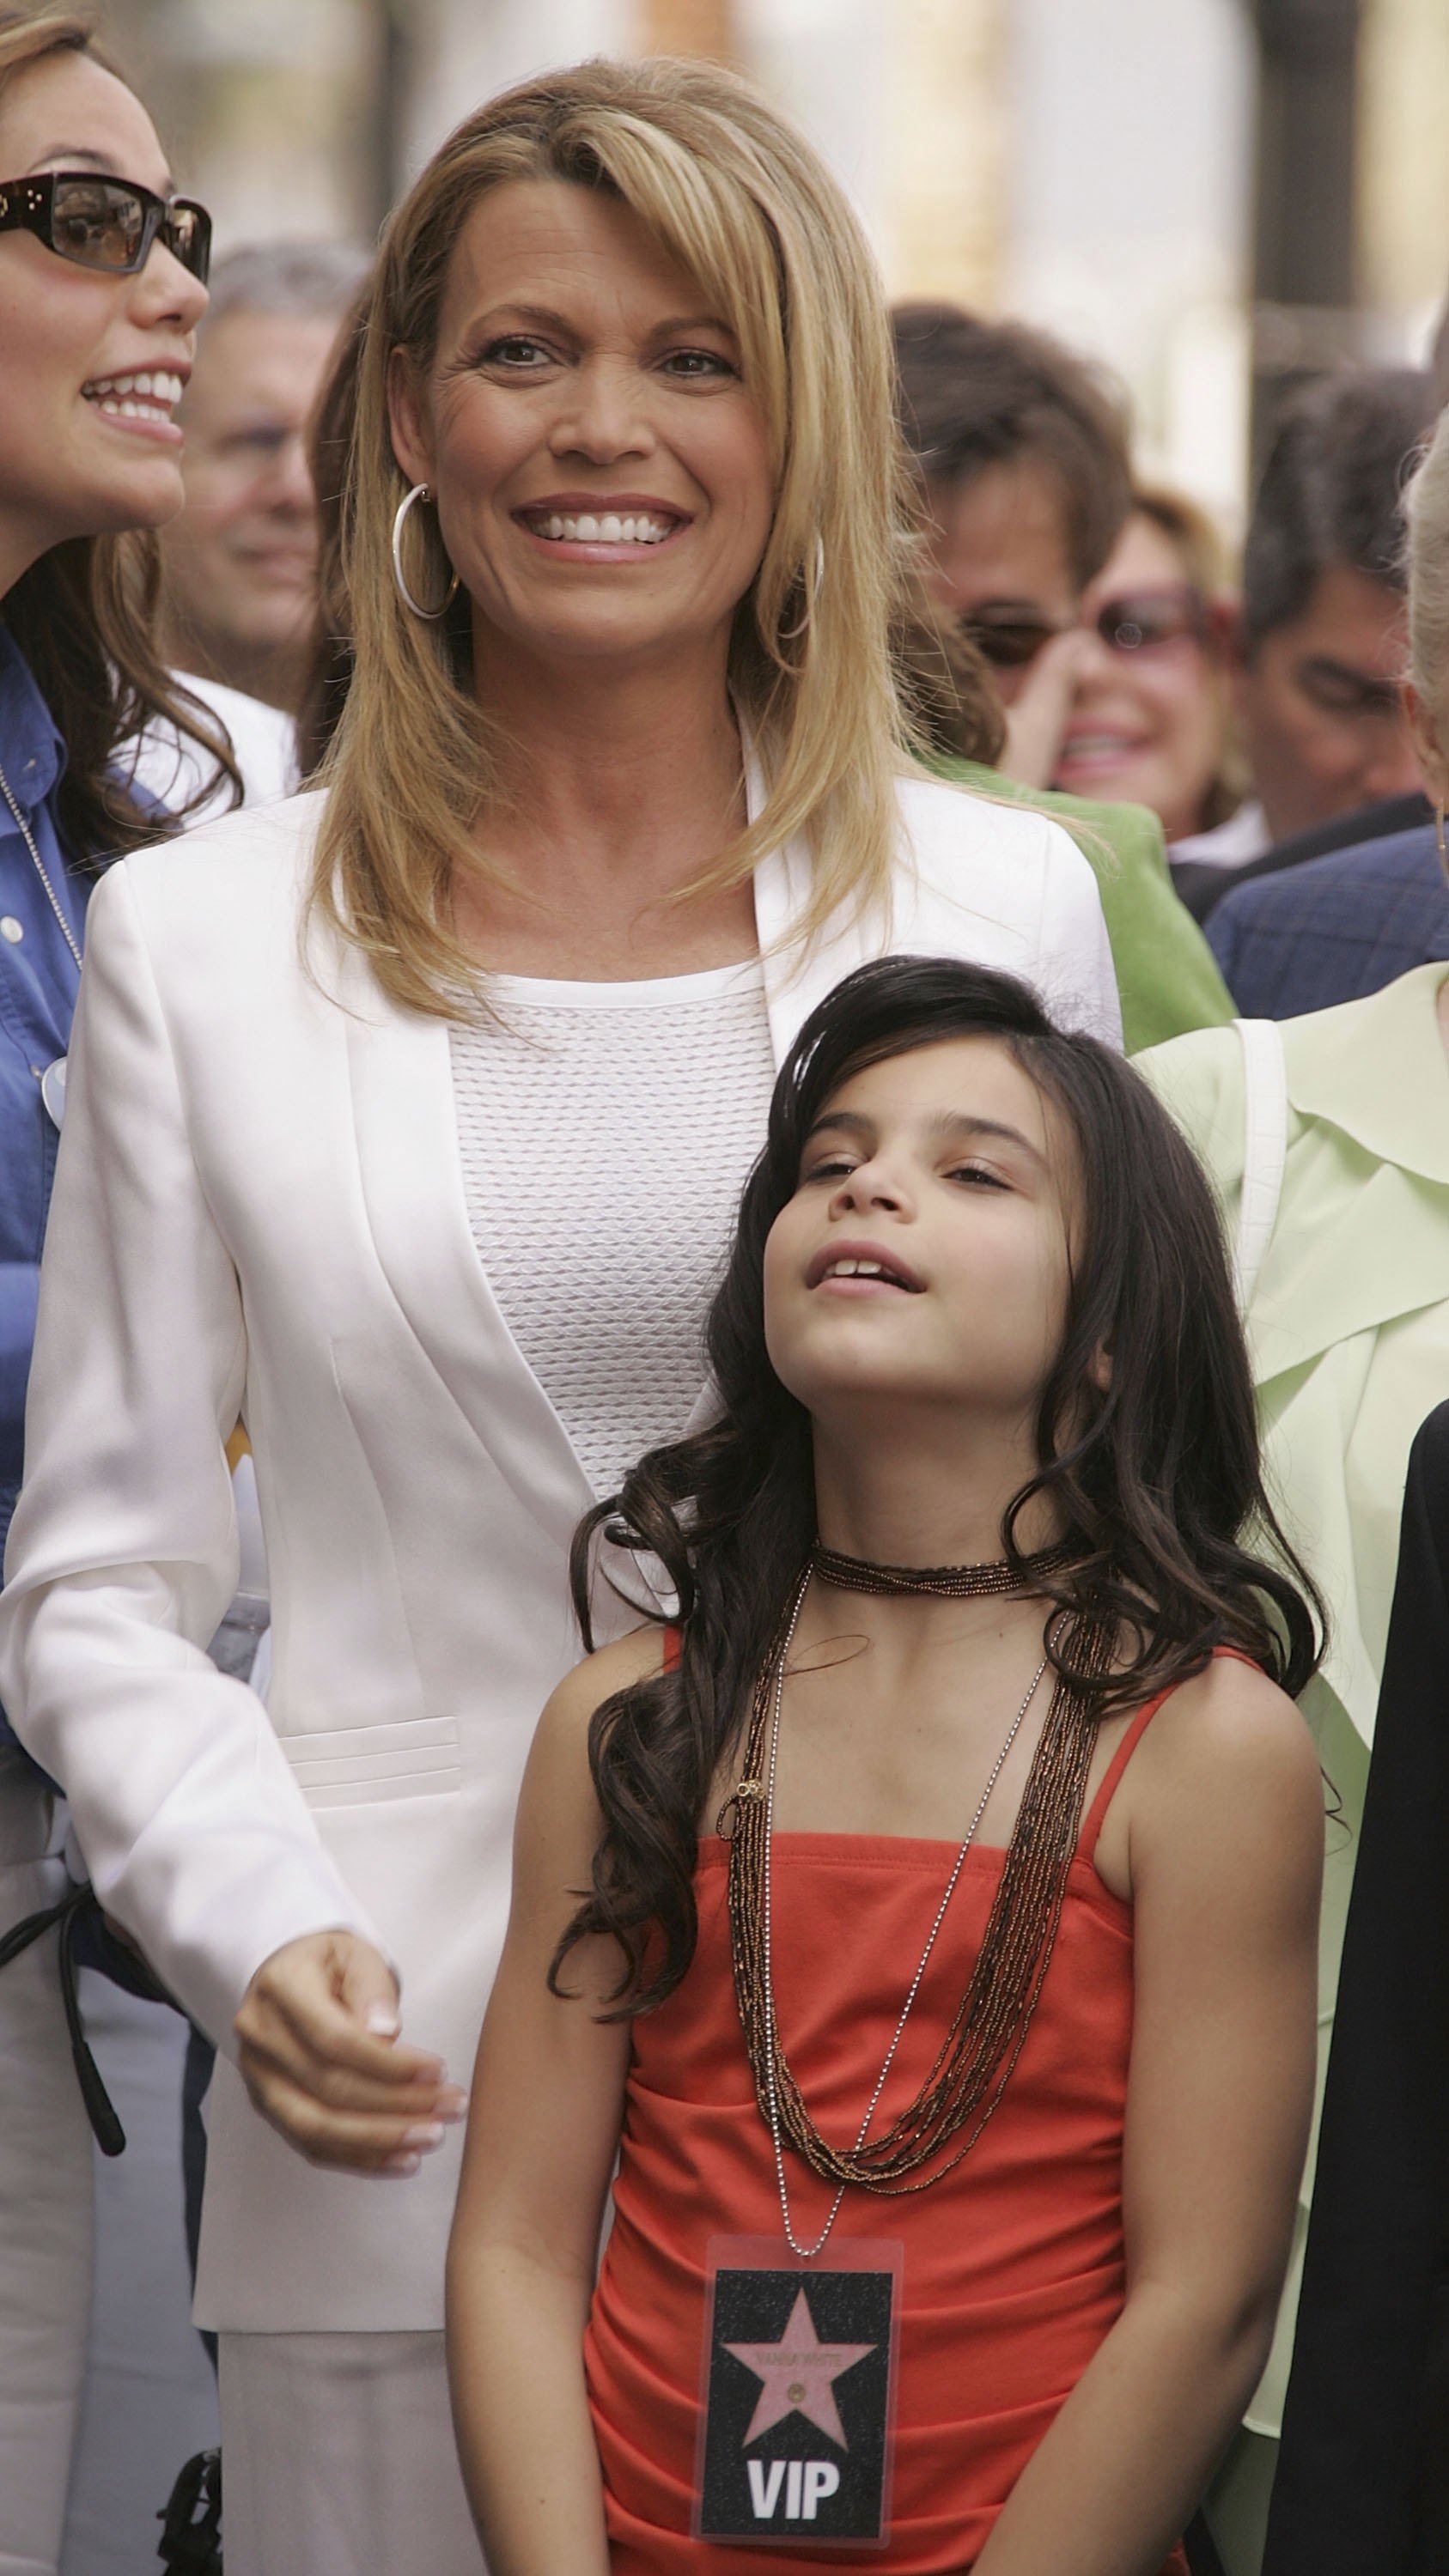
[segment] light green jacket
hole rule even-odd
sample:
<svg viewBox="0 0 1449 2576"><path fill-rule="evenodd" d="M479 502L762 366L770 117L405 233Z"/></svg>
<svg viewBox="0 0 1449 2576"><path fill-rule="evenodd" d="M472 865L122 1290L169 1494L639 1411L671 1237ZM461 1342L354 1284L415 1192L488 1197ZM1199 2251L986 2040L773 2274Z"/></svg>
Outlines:
<svg viewBox="0 0 1449 2576"><path fill-rule="evenodd" d="M1201 929L1173 891L1160 821L1148 808L1130 804L1104 804L1022 787L978 763L941 762L942 772L969 785L978 793L1024 802L1060 820L1079 845L1096 875L1118 980L1126 1049L1129 1055L1183 1032L1228 1023L1235 1009Z"/></svg>
<svg viewBox="0 0 1449 2576"><path fill-rule="evenodd" d="M1323 1591L1331 1622L1327 1659L1302 1701L1343 1814L1329 1829L1321 1959L1320 2076L1326 2059L1342 1936L1392 1595L1408 1452L1419 1423L1449 1392L1449 1070L1435 1006L1449 963L1419 967L1376 995L1282 1024L1289 1109L1287 1151L1277 1217L1246 1316L1270 1491L1286 1528ZM1230 1230L1235 1229L1244 1168L1245 1062L1235 1029L1186 1035L1137 1060L1211 1172ZM1276 2435L1281 2415L1307 2210L1306 2182L1292 2266L1270 2367L1247 2419L1252 2430Z"/></svg>

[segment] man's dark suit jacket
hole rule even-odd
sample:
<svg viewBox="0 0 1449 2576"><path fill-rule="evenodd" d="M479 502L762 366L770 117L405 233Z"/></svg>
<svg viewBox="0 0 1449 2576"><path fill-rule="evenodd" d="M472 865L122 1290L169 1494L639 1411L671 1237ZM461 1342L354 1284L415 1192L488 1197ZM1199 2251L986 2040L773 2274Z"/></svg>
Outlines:
<svg viewBox="0 0 1449 2576"><path fill-rule="evenodd" d="M1238 886L1306 863L1337 850L1406 832L1432 820L1432 810L1426 797L1417 791L1343 813L1281 840L1256 859L1225 867L1194 859L1169 859L1174 889L1194 918L1204 924L1217 905Z"/></svg>
<svg viewBox="0 0 1449 2576"><path fill-rule="evenodd" d="M1410 1455L1396 1590L1339 1988L1297 2334L1262 2576L1442 2576L1449 2567L1449 1404L1440 1404L1420 1430Z"/></svg>
<svg viewBox="0 0 1449 2576"><path fill-rule="evenodd" d="M1449 898L1432 825L1354 847L1241 885L1214 908L1205 933L1241 1015L1282 1020L1372 994L1413 967L1449 956Z"/></svg>

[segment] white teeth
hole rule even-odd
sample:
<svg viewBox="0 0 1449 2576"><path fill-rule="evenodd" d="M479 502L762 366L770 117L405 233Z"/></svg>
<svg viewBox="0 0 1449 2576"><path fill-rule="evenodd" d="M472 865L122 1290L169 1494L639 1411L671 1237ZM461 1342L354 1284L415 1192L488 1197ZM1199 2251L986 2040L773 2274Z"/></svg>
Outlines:
<svg viewBox="0 0 1449 2576"><path fill-rule="evenodd" d="M830 1263L821 1275L823 1279L860 1277L877 1279L902 1291L907 1290L908 1282L887 1265L874 1259L843 1256Z"/></svg>
<svg viewBox="0 0 1449 2576"><path fill-rule="evenodd" d="M535 533L551 540L621 544L658 544L673 533L674 522L648 513L630 514L606 511L601 513L540 513L528 519Z"/></svg>
<svg viewBox="0 0 1449 2576"><path fill-rule="evenodd" d="M183 388L179 375L166 371L140 371L111 378L93 380L82 388L83 394L111 416L168 419L172 408L179 402Z"/></svg>

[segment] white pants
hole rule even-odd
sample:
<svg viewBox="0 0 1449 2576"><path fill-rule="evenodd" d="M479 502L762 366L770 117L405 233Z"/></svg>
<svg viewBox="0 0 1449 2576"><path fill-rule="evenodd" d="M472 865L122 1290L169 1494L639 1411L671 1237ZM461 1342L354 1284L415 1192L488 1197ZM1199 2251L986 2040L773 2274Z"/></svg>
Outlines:
<svg viewBox="0 0 1449 2576"><path fill-rule="evenodd" d="M0 2576L56 2576L85 2354L91 2279L92 2145L69 2050L59 1991L56 1936L51 1933L0 1972ZM0 1755L0 1931L62 1895L67 1881L61 1861L46 1854L52 1800L12 1756Z"/></svg>
<svg viewBox="0 0 1449 2576"><path fill-rule="evenodd" d="M439 2576L484 2576L484 2562L466 2502L452 2434L442 2334L402 2333L222 2334L219 2341L223 2466L223 2548L226 2576Z"/></svg>

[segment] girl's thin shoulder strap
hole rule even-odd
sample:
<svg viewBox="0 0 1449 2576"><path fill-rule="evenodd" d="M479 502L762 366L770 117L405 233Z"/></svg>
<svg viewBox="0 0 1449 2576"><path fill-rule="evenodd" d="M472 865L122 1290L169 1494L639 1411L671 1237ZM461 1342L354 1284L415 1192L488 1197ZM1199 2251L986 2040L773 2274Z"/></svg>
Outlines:
<svg viewBox="0 0 1449 2576"><path fill-rule="evenodd" d="M662 1670L667 1673L679 1669L682 1659L682 1630L677 1624L668 1624L663 1631L663 1657Z"/></svg>
<svg viewBox="0 0 1449 2576"><path fill-rule="evenodd" d="M1170 1693L1164 1690L1147 1701L1136 1713L1125 1730L1083 1822L1076 1857L1089 1863L1093 1860L1107 1812L1127 1766L1149 1724Z"/></svg>
<svg viewBox="0 0 1449 2576"><path fill-rule="evenodd" d="M1153 1718L1178 1685L1174 1684L1147 1700L1130 1721L1116 1750L1084 1820L1077 1848L1076 1858L1092 1862L1108 1810L1128 1764ZM1224 1658L1252 1663L1252 1658L1230 1646L1219 1646L1213 1649L1213 1660Z"/></svg>

